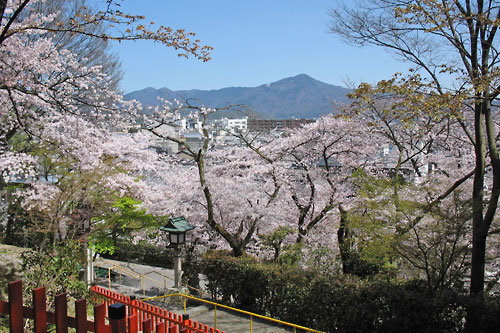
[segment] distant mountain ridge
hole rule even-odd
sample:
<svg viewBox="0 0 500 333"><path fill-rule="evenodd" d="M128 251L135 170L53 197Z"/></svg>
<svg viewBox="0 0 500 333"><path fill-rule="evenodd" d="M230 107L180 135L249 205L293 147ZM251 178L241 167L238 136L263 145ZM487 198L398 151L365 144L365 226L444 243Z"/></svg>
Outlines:
<svg viewBox="0 0 500 333"><path fill-rule="evenodd" d="M265 84L255 87L231 87L214 90L185 90L173 91L167 88L147 88L129 93L124 96L128 100L135 99L147 106L158 105L158 97L169 99L177 98L182 101L189 98L194 99L207 106L215 108L233 104L244 104L263 118L274 119L301 118L312 119L328 113L335 112L335 104L349 103L346 95L351 91L349 89L324 83L304 74L296 76L280 80L269 84Z"/></svg>

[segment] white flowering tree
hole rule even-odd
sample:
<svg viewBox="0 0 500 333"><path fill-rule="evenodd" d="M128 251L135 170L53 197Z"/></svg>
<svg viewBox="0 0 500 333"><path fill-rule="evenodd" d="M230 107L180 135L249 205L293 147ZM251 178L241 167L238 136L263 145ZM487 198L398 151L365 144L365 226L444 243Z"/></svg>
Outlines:
<svg viewBox="0 0 500 333"><path fill-rule="evenodd" d="M324 244L335 244L335 234L333 225L337 224L337 207L341 202L348 201L350 172L365 164L375 149L375 145L365 145L366 139L369 135L369 128L360 122L355 123L327 116L304 128L283 133L272 133L268 135L238 135L240 143L233 146L220 146L210 141L208 116L216 111L208 108L166 103L161 107L157 107L147 128L153 134L165 140L174 141L186 148L194 161L189 167L180 163L163 170L163 182L175 190L164 197L169 198L169 204L161 205L174 210L175 214L182 214L198 227L198 234L209 244L215 247L229 247L236 256L261 245L257 235L271 234L276 228L285 226L291 229L297 243L302 243L305 238L314 237ZM160 127L178 118L189 109L193 116L201 121L200 133L203 141L201 147L193 147L178 138L161 132Z"/></svg>
<svg viewBox="0 0 500 333"><path fill-rule="evenodd" d="M157 156L147 149L148 139L140 135L116 135L127 126L125 121L136 114L140 107L137 103L124 101L122 97L115 89L116 83L109 79L102 66L88 61L82 54L76 54L78 48L70 45L67 37L72 35L81 41L95 39L103 41L116 40L150 40L178 50L181 57L191 55L204 61L208 60L210 47L200 46L198 40L191 40L193 34L161 26L154 30L147 28L143 16L124 14L114 1L106 1L104 10L94 12L82 6L69 13L60 13L56 10L48 10L51 1L8 0L0 2L0 181L3 190L7 183L21 181L29 183L30 189L23 192L23 206L29 211L43 213L56 240L66 233L67 221L73 219L79 204L89 205L90 196L98 197L107 193L119 196L129 193L144 200L152 197L138 176L143 172L154 168ZM51 183L46 182L50 175Z"/></svg>

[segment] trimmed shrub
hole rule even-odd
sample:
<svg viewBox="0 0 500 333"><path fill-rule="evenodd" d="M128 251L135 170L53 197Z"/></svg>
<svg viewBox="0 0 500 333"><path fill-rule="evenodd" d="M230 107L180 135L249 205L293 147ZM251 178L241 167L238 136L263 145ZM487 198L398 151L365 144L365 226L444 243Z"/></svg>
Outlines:
<svg viewBox="0 0 500 333"><path fill-rule="evenodd" d="M171 249L161 248L146 242L139 242L137 245L127 241L119 240L115 249L115 251L112 255L106 254L103 257L122 261L133 262L159 267L169 268L173 269L173 253Z"/></svg>
<svg viewBox="0 0 500 333"><path fill-rule="evenodd" d="M477 332L499 331L500 325L500 298L487 298L483 303L473 304L470 298L449 289L438 294L431 294L421 281L398 282L373 280L367 281L349 275L329 276L306 271L295 267L259 263L256 258L249 256L237 258L231 256L229 252L218 251L209 251L203 256L202 266L208 285L208 289L212 296L231 306L307 327L329 332L463 332L468 308L473 305L479 308L483 316L482 327L477 327Z"/></svg>

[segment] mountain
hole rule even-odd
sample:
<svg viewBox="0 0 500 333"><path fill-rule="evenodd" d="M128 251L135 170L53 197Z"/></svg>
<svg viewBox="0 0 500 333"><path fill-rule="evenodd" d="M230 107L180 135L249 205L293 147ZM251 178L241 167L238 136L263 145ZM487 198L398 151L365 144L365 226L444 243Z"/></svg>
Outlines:
<svg viewBox="0 0 500 333"><path fill-rule="evenodd" d="M145 106L158 105L157 97L169 99L177 98L181 101L189 98L194 99L207 106L215 108L232 104L244 104L263 118L274 119L300 118L313 119L330 112L334 111L334 104L348 103L347 95L351 90L338 86L330 85L316 80L305 74L299 75L256 87L232 87L215 90L185 90L173 91L167 88L148 88L132 92L125 95L126 100L137 99Z"/></svg>

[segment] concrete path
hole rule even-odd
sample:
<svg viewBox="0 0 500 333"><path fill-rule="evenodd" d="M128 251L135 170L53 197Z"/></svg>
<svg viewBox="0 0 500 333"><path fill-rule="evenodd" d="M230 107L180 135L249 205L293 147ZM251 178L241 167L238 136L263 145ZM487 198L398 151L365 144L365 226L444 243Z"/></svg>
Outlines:
<svg viewBox="0 0 500 333"><path fill-rule="evenodd" d="M105 269L111 268L116 273L123 273L114 275L111 285L111 290L127 296L135 296L140 300L148 297L152 297L168 293L168 289L173 287L173 281L174 275L173 270L105 259L97 259L95 266L101 267ZM261 332L265 333L276 332L276 333L293 331L293 329L287 329L278 326L279 324L257 318L250 319L248 315L240 314L236 312L219 308L215 309L213 305L201 305L194 302L189 302L186 311L192 319L212 327L215 327L228 333ZM185 313L182 302L166 298L147 301L147 302L161 307L178 314ZM98 285L108 288L109 284L108 279L102 278L95 282Z"/></svg>

